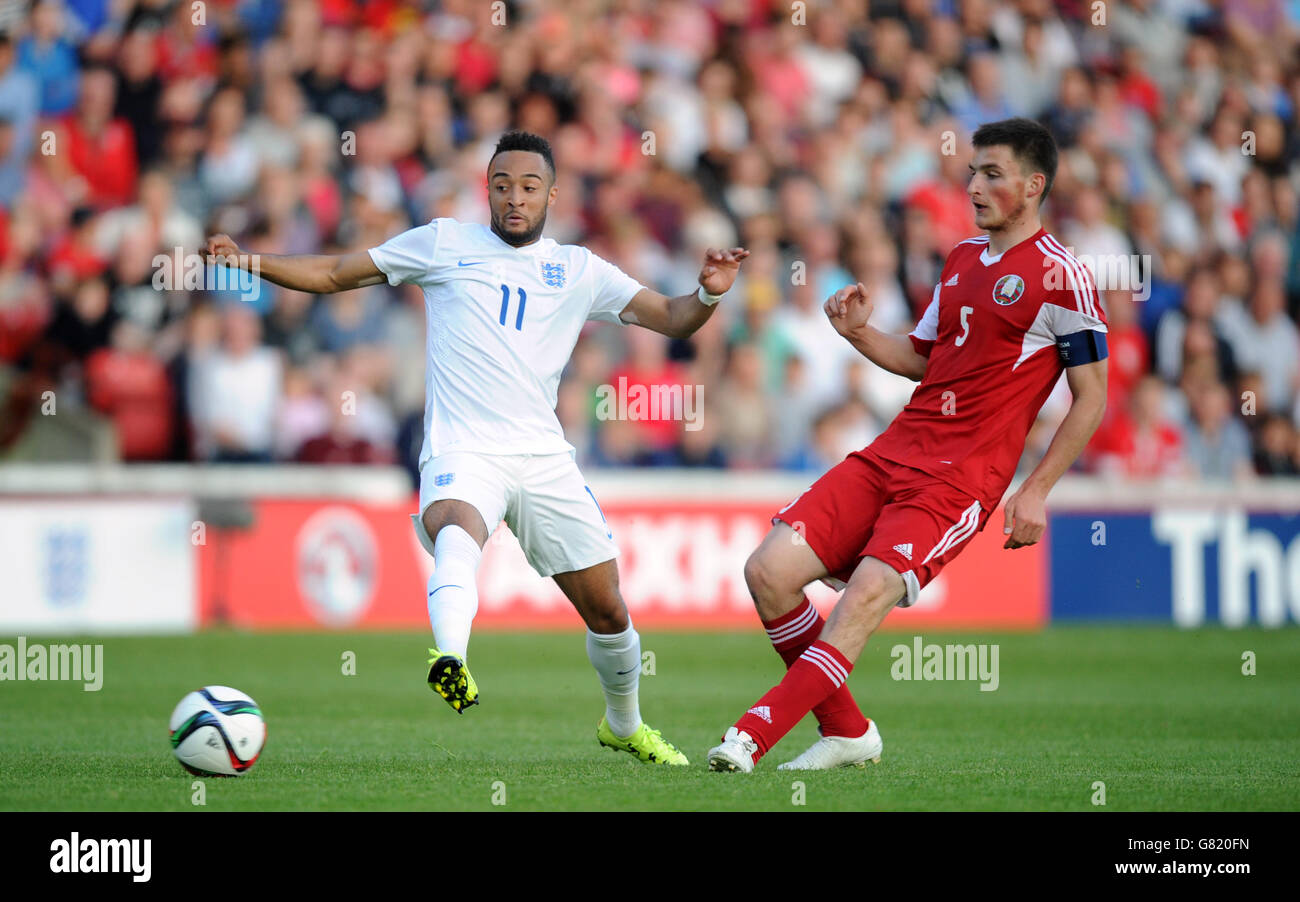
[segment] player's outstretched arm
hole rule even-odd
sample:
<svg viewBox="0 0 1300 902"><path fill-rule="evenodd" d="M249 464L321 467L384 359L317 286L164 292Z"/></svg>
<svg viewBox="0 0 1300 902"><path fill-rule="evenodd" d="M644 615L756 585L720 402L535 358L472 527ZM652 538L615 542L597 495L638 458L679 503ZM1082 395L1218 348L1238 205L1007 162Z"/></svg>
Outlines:
<svg viewBox="0 0 1300 902"><path fill-rule="evenodd" d="M620 315L624 322L638 325L673 338L688 338L709 319L722 295L732 287L741 263L750 253L744 248L717 250L711 248L706 251L705 258L699 277L701 291L670 298L649 289L643 289L634 296Z"/></svg>
<svg viewBox="0 0 1300 902"><path fill-rule="evenodd" d="M225 258L225 265L250 271L275 284L291 289L317 294L340 292L383 282L386 278L374 263L367 251L338 255L254 255L243 253L228 235L218 233L207 240L206 253L212 262L220 262L211 258Z"/></svg>
<svg viewBox="0 0 1300 902"><path fill-rule="evenodd" d="M919 382L927 369L928 358L918 353L907 335L885 333L870 325L868 321L873 310L873 305L863 284L859 282L836 291L826 302L824 309L833 327L861 354L883 369Z"/></svg>
<svg viewBox="0 0 1300 902"><path fill-rule="evenodd" d="M1004 505L1004 533L1007 537L1003 548L1012 549L1034 544L1041 538L1046 526L1046 498L1052 487L1083 450L1100 423L1105 410L1107 397L1107 359L1066 368L1067 381L1073 396L1071 407L1059 426L1047 451L1036 467Z"/></svg>

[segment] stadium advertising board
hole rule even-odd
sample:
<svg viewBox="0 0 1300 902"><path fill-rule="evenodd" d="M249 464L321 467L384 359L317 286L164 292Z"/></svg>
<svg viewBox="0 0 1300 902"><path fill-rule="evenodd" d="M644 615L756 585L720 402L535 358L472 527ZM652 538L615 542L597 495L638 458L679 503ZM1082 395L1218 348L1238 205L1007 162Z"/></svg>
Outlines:
<svg viewBox="0 0 1300 902"><path fill-rule="evenodd" d="M0 498L0 559L4 574L0 592L0 635L91 633L159 633L192 631L198 624L195 547L191 539L196 507L186 499L38 499Z"/></svg>
<svg viewBox="0 0 1300 902"><path fill-rule="evenodd" d="M198 508L185 498L46 498L11 496L0 502L0 554L7 576L0 593L0 635L184 631L221 622L248 628L428 628L422 595L433 565L409 526L413 502L378 502L315 498L250 500L251 526L227 530L210 523L201 541L192 541ZM1087 509L1061 504L1051 516L1047 537L1037 546L1010 552L1001 550L1000 512L910 608L889 616L885 629L1035 628L1050 621L1145 621L1193 627L1205 624L1278 626L1300 622L1300 513L1225 504ZM754 628L757 622L742 577L744 560L766 531L768 518L783 500L669 498L648 493L601 499L620 549L621 587L638 625L648 628ZM480 609L475 628L567 628L579 621L552 581L539 578L528 566L514 537L502 526L488 542L479 575ZM825 611L836 593L817 584L808 593Z"/></svg>
<svg viewBox="0 0 1300 902"><path fill-rule="evenodd" d="M413 505L297 500L251 501L254 522L250 529L209 535L208 544L200 548L204 622L267 628L327 627L428 628L422 596L433 562L419 545L408 517ZM620 498L601 502L620 549L621 588L638 626L649 628L754 627L758 622L742 576L744 561L765 533L770 516L785 500L707 502ZM1046 619L1044 555L1041 546L1004 553L996 514L987 530L923 592L917 606L889 617L886 628L1036 628ZM480 608L475 628L530 628L573 627L579 619L552 581L541 578L528 566L513 535L502 526L489 540L479 572ZM818 585L809 594L819 606L829 606L836 594Z"/></svg>
<svg viewBox="0 0 1300 902"><path fill-rule="evenodd" d="M1051 616L1053 620L1147 620L1194 628L1203 624L1279 626L1300 621L1300 514L1249 510L1240 508L1179 506L1129 512L1074 512L1050 517Z"/></svg>

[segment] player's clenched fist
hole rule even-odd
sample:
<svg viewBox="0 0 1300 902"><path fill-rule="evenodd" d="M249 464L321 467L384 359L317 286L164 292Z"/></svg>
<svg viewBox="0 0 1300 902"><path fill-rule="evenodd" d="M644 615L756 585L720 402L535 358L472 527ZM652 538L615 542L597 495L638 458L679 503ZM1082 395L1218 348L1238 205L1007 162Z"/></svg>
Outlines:
<svg viewBox="0 0 1300 902"><path fill-rule="evenodd" d="M864 284L860 282L843 288L831 295L825 303L824 309L834 328L842 335L847 336L866 325L873 311L873 305Z"/></svg>
<svg viewBox="0 0 1300 902"><path fill-rule="evenodd" d="M748 250L739 247L726 250L718 250L710 248L706 250L704 263L699 276L699 283L710 295L722 295L732 287L741 263L749 254Z"/></svg>
<svg viewBox="0 0 1300 902"><path fill-rule="evenodd" d="M219 233L209 237L207 241L205 251L208 257L238 257L240 253L238 246L229 236L223 233Z"/></svg>

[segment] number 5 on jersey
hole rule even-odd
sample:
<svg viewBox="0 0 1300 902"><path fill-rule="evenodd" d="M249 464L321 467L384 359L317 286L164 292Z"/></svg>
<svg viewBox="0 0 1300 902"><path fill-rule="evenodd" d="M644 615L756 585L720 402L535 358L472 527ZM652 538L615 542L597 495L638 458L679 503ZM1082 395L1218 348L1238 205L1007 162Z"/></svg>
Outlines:
<svg viewBox="0 0 1300 902"><path fill-rule="evenodd" d="M518 309L515 321L515 329L521 332L526 304L526 293L523 288L517 288L518 300ZM503 294L499 320L502 326L506 325L510 299L510 288L503 284L501 288Z"/></svg>
<svg viewBox="0 0 1300 902"><path fill-rule="evenodd" d="M962 306L960 309L960 321L962 328L962 333L955 341L955 346L959 347L963 345L967 338L969 337L970 325L968 317L975 309L971 306Z"/></svg>

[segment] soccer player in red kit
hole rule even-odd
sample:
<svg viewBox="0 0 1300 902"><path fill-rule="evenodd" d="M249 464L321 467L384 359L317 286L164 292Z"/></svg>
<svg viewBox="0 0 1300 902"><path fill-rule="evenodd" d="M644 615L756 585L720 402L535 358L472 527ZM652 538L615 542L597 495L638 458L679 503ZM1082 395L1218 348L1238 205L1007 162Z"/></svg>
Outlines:
<svg viewBox="0 0 1300 902"><path fill-rule="evenodd" d="M1042 125L1020 118L985 124L974 133L969 195L982 236L962 241L951 250L924 316L909 335L884 334L867 323L873 308L862 283L837 291L824 308L835 329L866 357L886 370L920 381L906 407L870 446L847 457L773 518L773 528L747 562L744 575L769 637L789 669L781 682L760 698L709 753L710 770L748 772L810 709L819 721L820 740L781 769L826 769L878 760L883 746L876 725L861 714L845 682L867 640L895 605L906 606L982 530L1013 478L1028 431L1064 368L1073 402L1042 460L1004 506L1005 549L1034 545L1045 531L1047 493L1080 453L1101 420L1106 400L1106 322L1091 275L1040 223L1039 211L1056 171L1058 151ZM806 585L821 578L844 591L825 622L803 593Z"/></svg>

